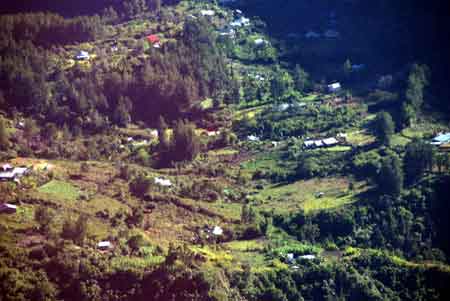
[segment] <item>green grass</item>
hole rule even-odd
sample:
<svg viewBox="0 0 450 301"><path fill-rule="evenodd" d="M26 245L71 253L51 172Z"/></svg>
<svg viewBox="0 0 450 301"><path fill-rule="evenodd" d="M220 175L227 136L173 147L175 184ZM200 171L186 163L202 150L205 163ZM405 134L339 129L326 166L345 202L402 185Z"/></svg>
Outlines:
<svg viewBox="0 0 450 301"><path fill-rule="evenodd" d="M324 148L313 150L316 152L326 151L329 152L345 152L353 150L351 146L347 146L337 145L332 147Z"/></svg>
<svg viewBox="0 0 450 301"><path fill-rule="evenodd" d="M256 197L262 204L258 207L262 210L274 210L279 213L283 214L302 209L307 212L337 208L355 201L354 194L360 192L366 188L362 182L355 184L355 191L348 191L349 181L344 178L328 178L326 179L315 179L304 181L299 181L291 184L279 186L280 185L272 185L261 191ZM322 197L318 198L315 195L319 192L325 193Z"/></svg>
<svg viewBox="0 0 450 301"><path fill-rule="evenodd" d="M256 251L263 251L265 246L263 241L257 240L245 240L243 241L234 241L226 243L223 246L233 251L247 252Z"/></svg>
<svg viewBox="0 0 450 301"><path fill-rule="evenodd" d="M62 181L57 180L53 180L38 188L38 192L44 193L58 197L70 200L74 200L78 198L80 191L75 187L69 183Z"/></svg>
<svg viewBox="0 0 450 301"><path fill-rule="evenodd" d="M120 256L112 259L111 263L111 267L115 270L119 270L124 271L137 269L139 270L143 270L150 267L155 266L163 262L166 259L162 256L147 256L143 258L135 257Z"/></svg>

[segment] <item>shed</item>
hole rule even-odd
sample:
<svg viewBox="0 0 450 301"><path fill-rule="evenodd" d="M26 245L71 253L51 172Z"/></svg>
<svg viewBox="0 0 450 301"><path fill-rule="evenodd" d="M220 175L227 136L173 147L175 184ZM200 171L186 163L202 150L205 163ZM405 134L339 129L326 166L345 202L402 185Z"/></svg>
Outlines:
<svg viewBox="0 0 450 301"><path fill-rule="evenodd" d="M0 204L0 213L11 214L12 214L16 213L17 209L17 207L18 206L7 203L2 203L4 204Z"/></svg>

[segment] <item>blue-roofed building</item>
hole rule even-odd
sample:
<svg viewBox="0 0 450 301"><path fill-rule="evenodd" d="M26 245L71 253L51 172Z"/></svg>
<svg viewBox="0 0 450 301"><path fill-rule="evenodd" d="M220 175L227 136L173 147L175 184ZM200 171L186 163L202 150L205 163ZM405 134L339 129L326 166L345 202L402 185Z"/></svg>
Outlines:
<svg viewBox="0 0 450 301"><path fill-rule="evenodd" d="M440 145L450 143L450 133L444 133L446 134L441 134L433 138L431 142L432 145Z"/></svg>

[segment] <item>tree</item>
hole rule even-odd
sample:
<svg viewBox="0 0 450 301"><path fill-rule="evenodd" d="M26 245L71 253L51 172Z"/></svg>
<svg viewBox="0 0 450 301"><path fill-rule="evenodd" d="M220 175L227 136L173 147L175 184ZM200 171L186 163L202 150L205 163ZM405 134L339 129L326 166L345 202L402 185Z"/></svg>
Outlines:
<svg viewBox="0 0 450 301"><path fill-rule="evenodd" d="M429 68L425 65L413 64L410 71L407 82L407 88L405 94L406 99L409 104L412 105L416 112L420 111L423 104L424 90L428 83L428 78Z"/></svg>
<svg viewBox="0 0 450 301"><path fill-rule="evenodd" d="M140 234L138 234L131 237L130 238L127 242L127 244L130 248L132 252L132 253L136 253L143 245L144 241L143 236Z"/></svg>
<svg viewBox="0 0 450 301"><path fill-rule="evenodd" d="M158 130L159 150L163 152L169 150L170 148L170 140L169 135L167 129L168 127L165 120L163 116L160 116L158 122L157 128Z"/></svg>
<svg viewBox="0 0 450 301"><path fill-rule="evenodd" d="M342 69L345 76L346 77L348 77L350 74L352 70L352 65L350 60L348 59L344 62L343 67L343 69Z"/></svg>
<svg viewBox="0 0 450 301"><path fill-rule="evenodd" d="M6 124L3 118L0 115L0 150L7 150L9 147L9 135L6 128Z"/></svg>
<svg viewBox="0 0 450 301"><path fill-rule="evenodd" d="M431 169L433 165L434 151L433 146L423 141L417 139L409 143L406 148L404 159L404 166L406 177L407 183L412 183L423 175L426 171Z"/></svg>
<svg viewBox="0 0 450 301"><path fill-rule="evenodd" d="M271 81L271 92L273 96L276 100L278 100L288 91L292 88L293 84L293 80L289 73L283 70L278 66L276 66L273 77Z"/></svg>
<svg viewBox="0 0 450 301"><path fill-rule="evenodd" d="M24 134L25 140L26 138L29 143L31 139L32 139L38 134L39 130L37 126L35 121L32 119L28 119L25 121L24 130Z"/></svg>
<svg viewBox="0 0 450 301"><path fill-rule="evenodd" d="M132 209L132 214L127 217L126 221L129 226L137 226L139 227L142 223L144 218L144 214L142 209L140 207L136 207Z"/></svg>
<svg viewBox="0 0 450 301"><path fill-rule="evenodd" d="M394 196L398 196L402 190L403 184L403 174L400 160L397 154L393 153L388 153L381 163L381 167L377 176L377 180L378 188L381 193Z"/></svg>
<svg viewBox="0 0 450 301"><path fill-rule="evenodd" d="M391 115L387 112L379 112L375 120L375 134L379 140L381 144L386 145L390 145L392 135L394 134L395 126Z"/></svg>
<svg viewBox="0 0 450 301"><path fill-rule="evenodd" d="M39 225L39 230L45 233L49 232L50 225L54 217L53 213L50 210L50 209L44 206L39 206L36 210L34 214L34 219Z"/></svg>
<svg viewBox="0 0 450 301"><path fill-rule="evenodd" d="M131 120L130 114L132 107L131 100L127 97L123 97L121 96L118 101L118 103L116 109L114 113L114 121L121 126L126 126Z"/></svg>
<svg viewBox="0 0 450 301"><path fill-rule="evenodd" d="M62 238L71 240L75 243L79 245L83 244L87 234L87 226L88 218L85 214L81 214L75 222L74 221L69 219L64 222L62 232L61 234Z"/></svg>
<svg viewBox="0 0 450 301"><path fill-rule="evenodd" d="M174 131L174 143L171 156L174 161L192 160L196 157L200 150L200 142L195 132L195 128L193 124L183 121L179 121L176 125Z"/></svg>
<svg viewBox="0 0 450 301"><path fill-rule="evenodd" d="M294 72L294 77L293 75L294 80L294 84L296 89L300 92L304 92L306 88L309 84L309 76L307 72L303 69L302 69L300 65L296 65Z"/></svg>

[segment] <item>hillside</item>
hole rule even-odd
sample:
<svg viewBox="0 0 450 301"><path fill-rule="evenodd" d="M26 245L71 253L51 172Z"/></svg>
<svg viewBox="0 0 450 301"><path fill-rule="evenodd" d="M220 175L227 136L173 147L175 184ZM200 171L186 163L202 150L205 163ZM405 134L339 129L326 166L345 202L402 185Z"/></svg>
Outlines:
<svg viewBox="0 0 450 301"><path fill-rule="evenodd" d="M0 300L426 300L448 300L450 293L446 285L450 279L449 207L447 200L450 184L450 118L444 62L448 60L448 47L436 43L445 31L438 1L426 8L415 1L401 5L380 0L368 4L361 1L198 1L132 1L87 3L49 2L33 5L4 4L0 22Z"/></svg>

